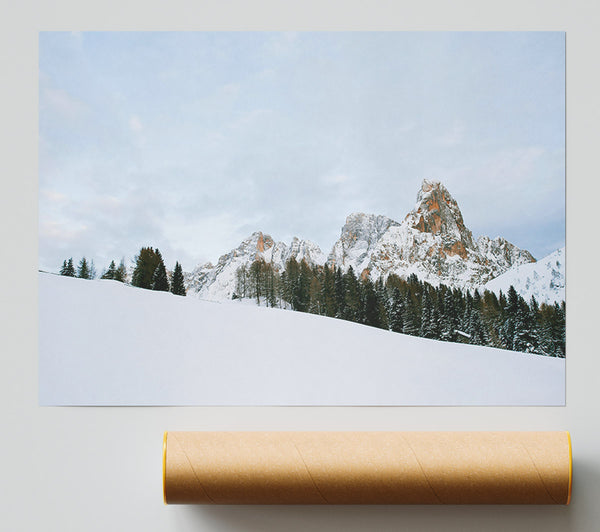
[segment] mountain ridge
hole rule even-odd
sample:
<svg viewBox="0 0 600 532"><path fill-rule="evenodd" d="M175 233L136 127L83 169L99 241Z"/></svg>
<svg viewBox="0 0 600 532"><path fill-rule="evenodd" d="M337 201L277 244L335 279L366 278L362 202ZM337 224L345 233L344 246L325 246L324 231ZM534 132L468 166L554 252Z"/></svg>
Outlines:
<svg viewBox="0 0 600 532"><path fill-rule="evenodd" d="M235 290L235 276L238 268L250 265L255 259L263 259L277 271L285 269L286 261L293 257L298 261L304 260L310 265L339 267L345 272L351 266L356 274L373 280L395 274L405 278L412 274L436 286L442 283L453 287L474 289L482 286L493 279L518 266L535 262L535 258L526 250L519 248L502 237L492 238L481 235L476 241L465 223L459 205L440 181L424 179L418 192L414 208L399 222L383 215L354 212L347 216L338 239L326 255L315 242L294 237L289 245L283 242L275 242L269 234L258 231L253 233L236 248L221 256L215 266L209 263L199 266L185 276L188 291L202 298L215 299L231 299Z"/></svg>

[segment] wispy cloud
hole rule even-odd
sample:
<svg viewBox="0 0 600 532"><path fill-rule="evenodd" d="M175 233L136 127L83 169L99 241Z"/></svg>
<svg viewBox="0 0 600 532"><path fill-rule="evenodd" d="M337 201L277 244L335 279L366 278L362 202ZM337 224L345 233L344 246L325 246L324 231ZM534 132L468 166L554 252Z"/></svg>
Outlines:
<svg viewBox="0 0 600 532"><path fill-rule="evenodd" d="M466 128L464 123L460 121L455 121L451 129L450 129L437 139L437 143L443 146L448 147L453 147L458 145L462 143L464 139L465 135Z"/></svg>
<svg viewBox="0 0 600 532"><path fill-rule="evenodd" d="M80 225L73 227L70 223L53 221L48 221L40 223L40 237L43 239L51 239L58 247L76 239L88 229L85 225Z"/></svg>
<svg viewBox="0 0 600 532"><path fill-rule="evenodd" d="M222 90L225 95L232 96L236 96L240 91L240 85L235 83L228 83L228 84L223 85Z"/></svg>
<svg viewBox="0 0 600 532"><path fill-rule="evenodd" d="M40 191L40 194L42 198L52 203L62 203L66 201L67 197L66 195L61 193L54 190L45 189Z"/></svg>
<svg viewBox="0 0 600 532"><path fill-rule="evenodd" d="M141 121L139 117L135 115L134 115L130 117L129 122L129 126L132 132L139 133L143 130L143 126Z"/></svg>
<svg viewBox="0 0 600 532"><path fill-rule="evenodd" d="M42 90L40 103L42 108L49 109L69 119L76 119L81 117L89 111L86 105L72 96L65 90L47 87Z"/></svg>
<svg viewBox="0 0 600 532"><path fill-rule="evenodd" d="M322 177L322 182L326 185L332 185L330 186L341 185L347 183L350 179L349 175L342 173L336 173L332 174L328 174Z"/></svg>
<svg viewBox="0 0 600 532"><path fill-rule="evenodd" d="M537 187L540 183L532 181L531 176L535 175L541 177L535 170L536 165L545 153L544 148L534 146L502 151L488 161L488 174L496 183L496 185L507 189L511 189L515 187L522 188L523 182L529 182Z"/></svg>
<svg viewBox="0 0 600 532"><path fill-rule="evenodd" d="M243 129L251 125L254 125L254 123L270 116L273 112L271 109L259 108L242 113L230 126L231 129Z"/></svg>

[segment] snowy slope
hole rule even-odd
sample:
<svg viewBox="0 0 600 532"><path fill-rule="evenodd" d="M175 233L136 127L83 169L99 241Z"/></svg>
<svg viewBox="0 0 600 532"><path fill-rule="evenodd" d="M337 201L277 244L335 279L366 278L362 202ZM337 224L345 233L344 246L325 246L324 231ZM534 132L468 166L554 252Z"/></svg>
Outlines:
<svg viewBox="0 0 600 532"><path fill-rule="evenodd" d="M550 303L565 301L565 249L564 247L534 263L526 264L515 267L485 284L483 288L496 293L501 290L505 295L512 284L516 291L528 301L534 296L539 303L545 302Z"/></svg>
<svg viewBox="0 0 600 532"><path fill-rule="evenodd" d="M565 360L416 338L335 319L289 311L241 305L234 302L218 303L138 289L110 280L89 281L39 273L39 375L41 404L242 405L563 405L565 396Z"/></svg>

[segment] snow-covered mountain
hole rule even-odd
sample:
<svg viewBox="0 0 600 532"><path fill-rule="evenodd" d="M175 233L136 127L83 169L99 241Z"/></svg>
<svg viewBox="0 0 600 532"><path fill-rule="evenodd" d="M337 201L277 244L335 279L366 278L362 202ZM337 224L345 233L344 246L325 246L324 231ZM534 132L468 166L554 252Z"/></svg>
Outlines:
<svg viewBox="0 0 600 532"><path fill-rule="evenodd" d="M441 283L455 287L473 289L482 285L515 267L536 262L532 255L500 237L492 239L484 235L474 240L472 233L466 226L457 202L439 181L424 180L418 192L415 206L401 222L379 215L355 213L348 216L338 239L327 256L312 242L295 238L289 246L282 242L276 242L268 235L258 232L252 234L235 249L220 257L217 265L208 264L200 265L186 277L188 292L209 299L230 299L235 289L237 268L249 265L259 257L272 263L275 269L281 271L290 257L306 261L310 264L340 266L345 272L351 266L356 274L374 279L394 273L405 278L414 273L421 279L437 286Z"/></svg>
<svg viewBox="0 0 600 532"><path fill-rule="evenodd" d="M186 276L186 287L189 293L204 299L215 300L231 299L236 287L236 271L243 266L250 266L253 261L261 259L272 264L276 271L284 270L286 261L293 257L298 261L306 260L309 264L324 264L325 256L317 244L309 241L294 238L289 246L283 242L275 242L270 235L259 232L254 232L235 249L221 256L216 265L209 263L199 266Z"/></svg>
<svg viewBox="0 0 600 532"><path fill-rule="evenodd" d="M338 265L345 269L352 266L356 273L376 278L394 273L404 277L414 273L421 279L435 285L442 283L462 288L474 288L503 273L513 266L536 261L530 253L517 247L500 237L493 239L483 236L475 242L471 232L465 225L457 202L440 182L424 180L418 193L416 205L400 224L388 218L359 214L351 215L342 229L342 234L327 262L331 265Z"/></svg>
<svg viewBox="0 0 600 532"><path fill-rule="evenodd" d="M528 301L533 295L539 303L551 303L565 301L565 249L564 247L533 263L520 265L512 268L503 274L485 284L483 288L496 293L501 291L506 294L510 286L514 286L515 290Z"/></svg>
<svg viewBox="0 0 600 532"><path fill-rule="evenodd" d="M335 243L327 261L327 265L338 267L345 271L351 266L358 274L368 268L371 258L380 240L390 228L400 224L385 216L380 216L361 213L353 213L347 217L346 222L342 229L340 239Z"/></svg>

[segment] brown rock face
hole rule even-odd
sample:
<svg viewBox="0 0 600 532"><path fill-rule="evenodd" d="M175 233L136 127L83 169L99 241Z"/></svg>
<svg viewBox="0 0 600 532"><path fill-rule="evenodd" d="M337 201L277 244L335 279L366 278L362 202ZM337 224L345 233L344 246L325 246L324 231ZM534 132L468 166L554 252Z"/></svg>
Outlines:
<svg viewBox="0 0 600 532"><path fill-rule="evenodd" d="M467 257L467 251L464 245L461 241L457 241L448 248L446 250L447 255L451 256L455 255L459 255L461 258L466 259Z"/></svg>
<svg viewBox="0 0 600 532"><path fill-rule="evenodd" d="M438 251L441 257L458 255L463 258L467 258L469 248L474 250L474 245L471 232L466 228L458 203L441 183L433 181L424 180L418 195L416 208L406 216L406 221L419 231L442 236L444 240L444 247Z"/></svg>
<svg viewBox="0 0 600 532"><path fill-rule="evenodd" d="M419 220L415 227L421 231L435 234L456 228L461 232L467 231L458 204L441 183L424 180L422 186L418 199L420 203L416 211L419 216Z"/></svg>
<svg viewBox="0 0 600 532"><path fill-rule="evenodd" d="M255 259L261 258L261 254L272 247L274 243L273 239L269 235L265 235L261 232L259 232L256 244L256 252Z"/></svg>
<svg viewBox="0 0 600 532"><path fill-rule="evenodd" d="M262 232L259 235L257 242L257 251L262 253L262 251L263 253L265 248L264 243L264 236Z"/></svg>
<svg viewBox="0 0 600 532"><path fill-rule="evenodd" d="M261 232L260 231L257 241L257 251L261 253L263 253L265 249L269 249L273 246L273 242L274 243L272 239L269 235L265 235Z"/></svg>

